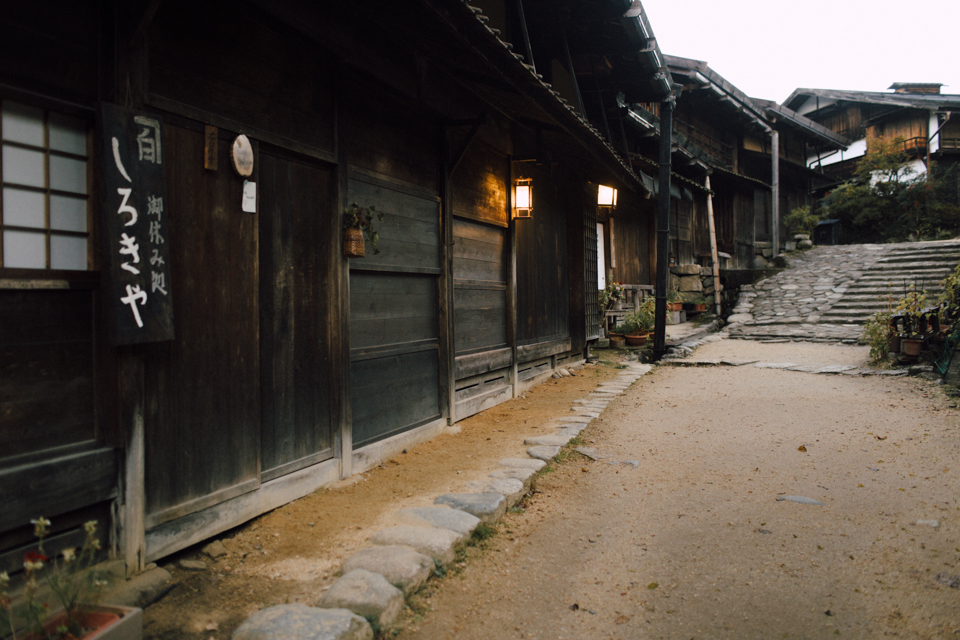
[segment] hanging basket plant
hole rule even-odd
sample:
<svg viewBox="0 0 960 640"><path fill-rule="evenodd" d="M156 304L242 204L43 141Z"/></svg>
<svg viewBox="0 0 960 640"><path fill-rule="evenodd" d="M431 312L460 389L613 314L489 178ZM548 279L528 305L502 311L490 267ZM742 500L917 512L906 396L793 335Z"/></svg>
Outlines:
<svg viewBox="0 0 960 640"><path fill-rule="evenodd" d="M350 258L356 258L365 257L365 241L369 240L374 250L374 254L380 253L379 246L379 236L374 226L374 220L383 221L385 212L372 205L366 208L360 207L357 203L353 203L344 210L343 227L343 256Z"/></svg>

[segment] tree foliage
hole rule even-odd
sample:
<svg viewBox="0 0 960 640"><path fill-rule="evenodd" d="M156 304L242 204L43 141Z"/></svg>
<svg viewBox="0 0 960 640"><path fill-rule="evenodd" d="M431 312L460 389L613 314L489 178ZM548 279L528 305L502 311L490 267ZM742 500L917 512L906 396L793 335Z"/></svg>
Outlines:
<svg viewBox="0 0 960 640"><path fill-rule="evenodd" d="M903 137L890 140L875 137L869 141L868 150L858 166L854 179L835 188L821 202L824 218L839 219L849 242L883 242L951 237L960 233L960 211L956 196L957 181L956 166L945 170L932 162L928 172L918 175L910 166L910 157L904 150Z"/></svg>

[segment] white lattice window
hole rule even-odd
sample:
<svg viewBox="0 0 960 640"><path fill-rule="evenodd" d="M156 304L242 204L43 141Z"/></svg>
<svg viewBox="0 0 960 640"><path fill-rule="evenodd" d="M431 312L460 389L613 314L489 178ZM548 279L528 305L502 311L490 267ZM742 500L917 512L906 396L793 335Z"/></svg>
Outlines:
<svg viewBox="0 0 960 640"><path fill-rule="evenodd" d="M89 126L85 120L3 99L0 121L2 194L0 201L0 231L2 238L0 249L0 266L10 268L85 270L89 268L90 211L88 202L90 189L89 164Z"/></svg>

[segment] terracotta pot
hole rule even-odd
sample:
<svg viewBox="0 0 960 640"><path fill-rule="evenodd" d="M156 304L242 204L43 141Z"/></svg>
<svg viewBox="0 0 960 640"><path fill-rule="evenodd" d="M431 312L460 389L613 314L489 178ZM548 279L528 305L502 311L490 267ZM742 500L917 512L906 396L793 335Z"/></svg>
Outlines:
<svg viewBox="0 0 960 640"><path fill-rule="evenodd" d="M624 348L626 345L626 339L622 336L611 336L610 343L611 347L616 348Z"/></svg>
<svg viewBox="0 0 960 640"><path fill-rule="evenodd" d="M683 308L683 302L667 302L667 311L681 311Z"/></svg>
<svg viewBox="0 0 960 640"><path fill-rule="evenodd" d="M138 608L111 606L95 606L78 614L78 622L87 632L77 640L140 640L142 636L142 611ZM66 621L66 613L61 610L51 616L44 625L45 630L51 634ZM74 635L66 634L64 639L75 639ZM25 637L30 640L34 640L35 633Z"/></svg>
<svg viewBox="0 0 960 640"><path fill-rule="evenodd" d="M901 349L904 355L910 357L918 357L920 353L922 344L922 339L901 337Z"/></svg>
<svg viewBox="0 0 960 640"><path fill-rule="evenodd" d="M648 338L646 334L629 334L625 336L626 342L629 346L643 346L646 342Z"/></svg>
<svg viewBox="0 0 960 640"><path fill-rule="evenodd" d="M349 258L360 258L365 257L365 243L363 233L361 229L353 227L347 227L343 233L343 256Z"/></svg>

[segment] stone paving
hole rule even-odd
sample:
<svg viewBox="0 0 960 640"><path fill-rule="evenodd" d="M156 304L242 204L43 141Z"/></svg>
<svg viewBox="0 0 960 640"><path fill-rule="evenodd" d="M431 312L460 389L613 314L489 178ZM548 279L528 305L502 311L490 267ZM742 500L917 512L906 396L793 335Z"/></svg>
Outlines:
<svg viewBox="0 0 960 640"><path fill-rule="evenodd" d="M821 321L821 316L842 299L847 289L897 245L865 245L824 246L786 256L788 268L772 277L741 287L740 301L728 320L730 338L765 340L806 340L820 342L856 343L863 328L858 324L840 324Z"/></svg>
<svg viewBox="0 0 960 640"><path fill-rule="evenodd" d="M863 323L875 312L883 307L882 296L893 290L899 295L906 283L916 282L931 294L939 292L939 281L950 273L960 259L960 244L955 240L929 242L825 246L785 255L789 267L772 277L741 287L740 301L728 320L730 337L742 339L856 343L861 333Z"/></svg>

